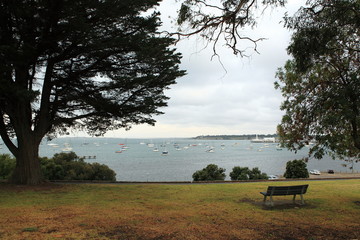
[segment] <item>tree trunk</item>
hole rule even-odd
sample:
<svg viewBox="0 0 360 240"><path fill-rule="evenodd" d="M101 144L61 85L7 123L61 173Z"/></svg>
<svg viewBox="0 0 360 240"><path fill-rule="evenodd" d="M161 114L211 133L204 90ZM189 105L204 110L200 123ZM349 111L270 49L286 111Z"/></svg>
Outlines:
<svg viewBox="0 0 360 240"><path fill-rule="evenodd" d="M26 141L26 139L22 141L18 139L19 143L17 154L15 155L16 159L16 166L11 179L10 180L11 183L18 184L35 185L43 182L43 178L41 172L40 164L38 156L39 149L39 145L33 141Z"/></svg>

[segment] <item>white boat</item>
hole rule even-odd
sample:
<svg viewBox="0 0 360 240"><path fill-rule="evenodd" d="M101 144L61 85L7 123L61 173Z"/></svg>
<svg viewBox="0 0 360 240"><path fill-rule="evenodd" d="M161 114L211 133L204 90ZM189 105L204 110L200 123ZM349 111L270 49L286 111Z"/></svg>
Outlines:
<svg viewBox="0 0 360 240"><path fill-rule="evenodd" d="M74 149L73 148L69 147L64 147L63 149L62 147L62 152L70 152Z"/></svg>
<svg viewBox="0 0 360 240"><path fill-rule="evenodd" d="M276 139L274 137L270 138L265 138L259 139L257 135L256 134L256 138L251 140L251 143L275 143L276 141Z"/></svg>
<svg viewBox="0 0 360 240"><path fill-rule="evenodd" d="M59 147L59 145L55 143L51 143L47 144L47 145L52 147L55 148Z"/></svg>
<svg viewBox="0 0 360 240"><path fill-rule="evenodd" d="M62 148L62 152L71 152L73 149L70 145L69 143L65 143L64 146L64 148Z"/></svg>

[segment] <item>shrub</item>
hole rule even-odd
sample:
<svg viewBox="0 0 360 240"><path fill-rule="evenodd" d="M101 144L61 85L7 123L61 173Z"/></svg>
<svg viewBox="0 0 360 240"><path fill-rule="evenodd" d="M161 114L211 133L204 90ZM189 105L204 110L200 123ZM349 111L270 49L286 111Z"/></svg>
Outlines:
<svg viewBox="0 0 360 240"><path fill-rule="evenodd" d="M53 158L43 157L39 158L41 168L44 179L49 180L99 180L116 181L116 173L106 165L97 163L86 163L83 159L79 158L73 151L69 153L59 153L55 154ZM8 179L11 175L14 169L17 161L8 154L4 154L0 156L0 179Z"/></svg>
<svg viewBox="0 0 360 240"><path fill-rule="evenodd" d="M11 175L12 174L14 169L15 169L16 162L15 158L12 157L8 154L1 154L0 157L0 179L8 179Z"/></svg>
<svg viewBox="0 0 360 240"><path fill-rule="evenodd" d="M66 153L64 152L60 152L62 153L58 153L54 154L53 159L55 162L55 163L64 165L64 164L75 161L75 160L79 159L75 152L70 152Z"/></svg>
<svg viewBox="0 0 360 240"><path fill-rule="evenodd" d="M95 163L92 164L93 171L93 175L91 177L92 180L109 180L114 181L116 180L115 176L116 176L115 172L106 165L104 164L100 164L95 162Z"/></svg>
<svg viewBox="0 0 360 240"><path fill-rule="evenodd" d="M268 177L266 173L261 173L261 171L256 167L251 170L247 167L241 167L237 166L233 168L231 174L230 172L230 176L231 180L245 180L264 179L268 179Z"/></svg>
<svg viewBox="0 0 360 240"><path fill-rule="evenodd" d="M251 170L247 167L241 167L237 166L233 168L229 175L230 175L231 180L247 180L249 179L248 175L250 171Z"/></svg>
<svg viewBox="0 0 360 240"><path fill-rule="evenodd" d="M83 158L79 158L73 151L68 153L59 153L54 155L52 161L48 162L47 167L47 175L50 180L102 180L115 181L116 173L106 165L97 163L86 163Z"/></svg>
<svg viewBox="0 0 360 240"><path fill-rule="evenodd" d="M197 171L192 175L194 181L205 181L224 180L226 176L225 172L226 170L227 169L219 168L217 165L213 164L209 164L207 167Z"/></svg>
<svg viewBox="0 0 360 240"><path fill-rule="evenodd" d="M62 165L60 164L55 163L55 161L51 158L44 157L39 159L40 161L41 168L43 175L44 178L50 180L63 180L65 176L65 172Z"/></svg>
<svg viewBox="0 0 360 240"><path fill-rule="evenodd" d="M260 168L256 167L252 169L249 173L249 178L250 180L255 179L268 179L268 175L266 173L262 173L259 169Z"/></svg>
<svg viewBox="0 0 360 240"><path fill-rule="evenodd" d="M295 160L291 161L288 161L286 165L286 170L284 174L284 177L287 178L309 178L309 174L307 169L306 164L304 160Z"/></svg>

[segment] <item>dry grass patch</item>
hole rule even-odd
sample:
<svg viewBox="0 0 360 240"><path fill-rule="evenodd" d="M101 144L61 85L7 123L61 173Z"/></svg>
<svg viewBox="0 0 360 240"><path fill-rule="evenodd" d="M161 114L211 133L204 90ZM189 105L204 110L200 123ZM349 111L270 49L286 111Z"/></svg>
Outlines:
<svg viewBox="0 0 360 240"><path fill-rule="evenodd" d="M335 180L333 181L311 181L303 183L310 184L308 192L305 196L306 205L292 205L292 196L274 197L276 207L272 208L262 206L262 196L259 192L265 190L268 185L293 185L298 184L293 182L277 182L189 185L112 185L108 184L48 185L40 187L19 187L0 183L0 239L10 240L29 239L219 239L360 239L360 206L356 202L360 201L360 180Z"/></svg>

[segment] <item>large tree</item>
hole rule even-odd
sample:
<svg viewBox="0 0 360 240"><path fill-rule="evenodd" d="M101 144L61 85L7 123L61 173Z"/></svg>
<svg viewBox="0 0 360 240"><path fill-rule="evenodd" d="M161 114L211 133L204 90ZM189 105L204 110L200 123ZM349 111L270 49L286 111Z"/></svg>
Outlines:
<svg viewBox="0 0 360 240"><path fill-rule="evenodd" d="M0 126L1 137L9 149L17 159L16 168L12 178L13 182L23 184L37 184L42 181L38 156L39 145L44 136L54 137L59 133L65 134L72 128L84 130L93 135L100 135L109 130L121 128L128 128L133 124L149 123L154 124L153 116L161 113L157 108L165 106L167 98L164 94L164 89L175 82L176 78L181 76L185 73L179 70L180 55L175 53L170 47L173 43L173 39L159 36L157 29L160 25L159 14L150 10L158 4L158 0L0 0L0 111L1 115Z"/></svg>
<svg viewBox="0 0 360 240"><path fill-rule="evenodd" d="M309 150L316 158L320 158L327 153L340 157L360 159L360 0L342 0L326 1L312 0L309 7L300 9L295 16L287 19L287 26L294 31L288 51L294 58L287 62L284 68L276 72L280 82L275 85L280 89L285 99L280 108L286 111L278 130L282 140L287 147L295 150L300 149L310 142L314 143Z"/></svg>

